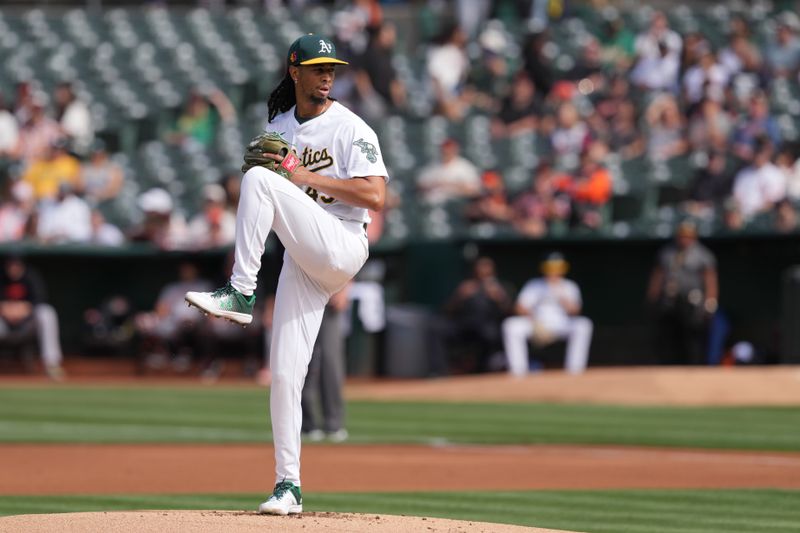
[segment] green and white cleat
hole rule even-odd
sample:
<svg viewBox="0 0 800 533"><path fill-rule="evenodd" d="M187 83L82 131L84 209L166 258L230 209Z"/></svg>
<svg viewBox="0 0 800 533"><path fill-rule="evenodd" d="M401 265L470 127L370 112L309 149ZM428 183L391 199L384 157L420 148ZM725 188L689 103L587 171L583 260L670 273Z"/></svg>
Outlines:
<svg viewBox="0 0 800 533"><path fill-rule="evenodd" d="M302 513L302 497L301 488L288 481L283 481L275 485L273 493L268 500L259 505L258 512L261 514L285 515Z"/></svg>
<svg viewBox="0 0 800 533"><path fill-rule="evenodd" d="M207 314L226 319L244 326L250 324L253 318L252 314L255 301L255 295L245 296L233 287L229 282L223 287L211 292L197 292L191 291L186 293L185 300L188 304L196 307Z"/></svg>

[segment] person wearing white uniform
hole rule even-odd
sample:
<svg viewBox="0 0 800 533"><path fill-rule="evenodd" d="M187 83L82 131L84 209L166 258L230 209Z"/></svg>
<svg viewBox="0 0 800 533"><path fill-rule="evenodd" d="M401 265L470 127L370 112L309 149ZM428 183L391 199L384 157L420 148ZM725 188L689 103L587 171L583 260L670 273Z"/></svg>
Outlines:
<svg viewBox="0 0 800 533"><path fill-rule="evenodd" d="M268 233L273 230L286 249L276 292L270 356L272 379L270 405L276 467L276 483L272 496L258 507L261 513L285 515L303 512L300 486L301 392L326 304L361 269L369 254L365 228L369 220L368 210L382 211L388 177L375 132L351 111L329 97L335 76L335 64L348 64L336 58L336 49L329 39L309 34L299 38L290 46L285 76L268 100L269 117L265 130L282 135L294 148L286 157L264 153L286 168L297 166L288 178L256 165L244 174L236 220L235 262L229 284L211 293L187 292L186 301L207 313L243 324L252 322L253 295Z"/></svg>
<svg viewBox="0 0 800 533"><path fill-rule="evenodd" d="M519 294L516 305L517 316L506 318L502 325L504 347L510 374L517 376L525 375L529 370L528 355L528 342L531 338L536 345L545 345L557 340L567 339L567 349L565 367L566 371L573 374L583 373L587 365L593 326L591 319L579 315L582 305L580 289L576 283L563 277L568 269L568 264L560 253L550 253L541 265L543 277L532 279L525 284Z"/></svg>

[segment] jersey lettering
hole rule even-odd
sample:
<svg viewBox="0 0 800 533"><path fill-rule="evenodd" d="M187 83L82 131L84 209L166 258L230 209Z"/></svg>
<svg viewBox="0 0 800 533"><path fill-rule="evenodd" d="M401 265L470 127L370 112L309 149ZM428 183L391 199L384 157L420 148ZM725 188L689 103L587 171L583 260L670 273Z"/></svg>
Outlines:
<svg viewBox="0 0 800 533"><path fill-rule="evenodd" d="M330 204L335 202L335 198L331 197L325 195L320 193L315 189L310 187L306 187L305 193L316 202L320 201L326 204Z"/></svg>
<svg viewBox="0 0 800 533"><path fill-rule="evenodd" d="M303 166L314 172L327 168L333 165L333 158L328 153L327 148L317 151L312 150L308 147L305 147L301 157Z"/></svg>

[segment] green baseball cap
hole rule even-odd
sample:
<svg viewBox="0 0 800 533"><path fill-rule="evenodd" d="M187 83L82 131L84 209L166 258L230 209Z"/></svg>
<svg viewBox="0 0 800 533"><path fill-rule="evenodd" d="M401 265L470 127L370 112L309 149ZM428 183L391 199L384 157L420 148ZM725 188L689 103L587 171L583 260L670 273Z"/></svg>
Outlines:
<svg viewBox="0 0 800 533"><path fill-rule="evenodd" d="M290 66L324 64L342 64L347 65L348 63L336 58L336 47L331 40L314 34L307 34L295 40L289 49L288 56L288 62Z"/></svg>

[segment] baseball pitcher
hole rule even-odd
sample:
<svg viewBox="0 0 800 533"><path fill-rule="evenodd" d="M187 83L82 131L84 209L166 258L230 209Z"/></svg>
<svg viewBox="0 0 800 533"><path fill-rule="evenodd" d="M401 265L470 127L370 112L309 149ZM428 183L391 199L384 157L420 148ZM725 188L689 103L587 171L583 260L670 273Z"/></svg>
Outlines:
<svg viewBox="0 0 800 533"><path fill-rule="evenodd" d="M302 421L301 392L326 302L358 272L368 257L366 227L370 220L367 210L382 211L388 177L376 134L364 121L329 96L334 81L336 65L348 64L337 58L334 43L325 37L310 34L298 38L288 50L286 75L269 97L266 130L247 147L236 226L235 263L229 284L211 293L187 292L185 301L207 313L245 325L251 323L257 275L270 229L276 233L286 250L277 288L270 358L272 377L270 404L276 466L276 483L272 495L258 508L261 513L285 515L302 512L300 469L301 425Z"/></svg>

